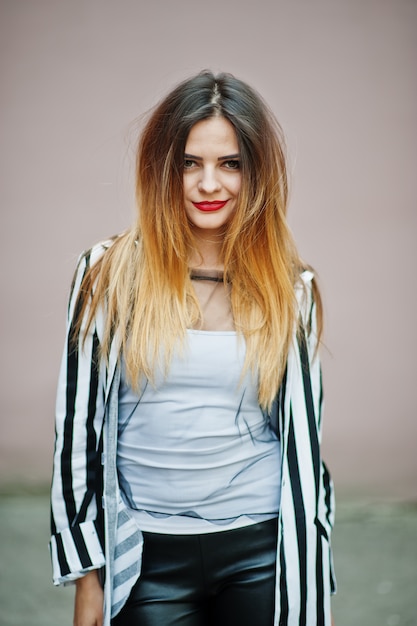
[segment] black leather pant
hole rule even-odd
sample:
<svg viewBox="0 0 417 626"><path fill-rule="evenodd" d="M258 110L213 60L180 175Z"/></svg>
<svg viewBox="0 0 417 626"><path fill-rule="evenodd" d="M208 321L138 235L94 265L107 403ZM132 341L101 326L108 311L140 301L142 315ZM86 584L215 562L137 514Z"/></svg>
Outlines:
<svg viewBox="0 0 417 626"><path fill-rule="evenodd" d="M198 535L171 535L144 533L144 544L142 572L125 606L112 622L113 626L273 626L277 529L277 519L239 529Z"/></svg>

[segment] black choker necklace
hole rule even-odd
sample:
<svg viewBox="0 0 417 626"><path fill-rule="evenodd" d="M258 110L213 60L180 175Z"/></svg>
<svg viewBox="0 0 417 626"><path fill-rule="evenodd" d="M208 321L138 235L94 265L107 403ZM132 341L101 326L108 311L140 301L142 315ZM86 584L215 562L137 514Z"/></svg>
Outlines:
<svg viewBox="0 0 417 626"><path fill-rule="evenodd" d="M191 269L190 272L190 278L193 280L203 280L215 282L220 283L224 282L223 272L215 270L211 270Z"/></svg>

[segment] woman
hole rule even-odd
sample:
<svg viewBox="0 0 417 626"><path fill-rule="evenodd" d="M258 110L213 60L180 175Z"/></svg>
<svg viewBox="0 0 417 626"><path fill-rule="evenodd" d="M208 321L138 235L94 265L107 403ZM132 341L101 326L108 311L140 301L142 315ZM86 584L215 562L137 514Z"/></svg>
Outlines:
<svg viewBox="0 0 417 626"><path fill-rule="evenodd" d="M333 494L330 478L319 453L322 402L320 368L317 351L321 330L321 304L313 273L301 263L286 222L287 183L282 131L257 92L227 73L216 76L206 71L180 84L155 108L142 133L137 156L137 222L129 231L83 254L79 262L70 297L67 338L58 388L52 507L52 556L55 585L76 580L74 625L154 626L180 624L187 626L257 626L330 624L330 594L334 591L329 540L333 519Z"/></svg>

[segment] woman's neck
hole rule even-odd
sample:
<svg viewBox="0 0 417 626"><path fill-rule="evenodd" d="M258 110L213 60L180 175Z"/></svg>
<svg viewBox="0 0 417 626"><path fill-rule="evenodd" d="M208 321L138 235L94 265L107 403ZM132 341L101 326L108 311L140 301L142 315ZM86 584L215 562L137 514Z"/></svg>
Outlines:
<svg viewBox="0 0 417 626"><path fill-rule="evenodd" d="M223 263L221 257L221 251L224 235L215 234L202 236L195 232L196 249L191 251L189 262L190 267L194 268L205 269L223 270Z"/></svg>

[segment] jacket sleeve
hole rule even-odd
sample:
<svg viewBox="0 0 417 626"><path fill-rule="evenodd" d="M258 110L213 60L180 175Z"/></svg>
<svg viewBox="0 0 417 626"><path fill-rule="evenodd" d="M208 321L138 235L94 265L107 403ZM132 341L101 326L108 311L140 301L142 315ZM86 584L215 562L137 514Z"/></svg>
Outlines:
<svg viewBox="0 0 417 626"><path fill-rule="evenodd" d="M312 287L313 274L307 270L302 276L305 287L303 302L301 309L303 329L305 340L307 366L309 370L309 379L311 383L311 400L316 422L319 450L319 473L317 519L323 530L324 535L328 538L330 553L330 589L333 594L336 590L336 582L334 572L332 552L330 547L331 533L334 525L335 511L335 503L334 488L330 473L326 465L322 459L320 450L322 435L323 395L322 372L319 353L316 306L314 299Z"/></svg>
<svg viewBox="0 0 417 626"><path fill-rule="evenodd" d="M75 274L69 302L66 341L59 375L56 404L56 431L51 502L51 529L52 535L50 543L54 584L58 585L73 581L93 569L98 569L104 565L103 513L101 504L102 484L101 446L104 415L104 395L100 381L100 370L97 359L99 343L96 325L92 325L84 340L79 339L75 343L70 339L78 302L78 295L83 277L89 266L91 255L87 253L81 257Z"/></svg>

